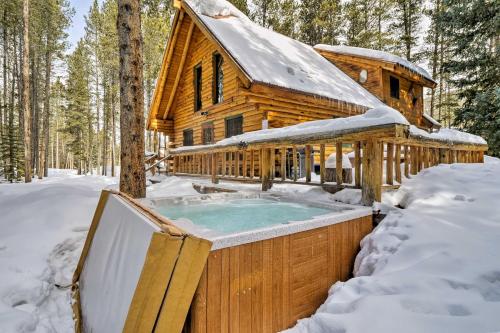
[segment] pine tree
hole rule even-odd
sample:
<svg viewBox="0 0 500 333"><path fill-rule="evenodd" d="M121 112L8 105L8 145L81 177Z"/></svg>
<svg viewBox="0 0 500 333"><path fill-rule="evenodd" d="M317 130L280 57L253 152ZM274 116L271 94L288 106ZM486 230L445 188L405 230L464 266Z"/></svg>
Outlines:
<svg viewBox="0 0 500 333"><path fill-rule="evenodd" d="M412 62L416 62L420 59L420 55L415 51L418 47L418 41L420 29L420 24L423 12L423 0L396 0L394 4L394 21L392 25L392 29L395 43L393 52L403 57Z"/></svg>
<svg viewBox="0 0 500 333"><path fill-rule="evenodd" d="M440 24L444 33L450 40L450 59L443 64L445 71L451 75L451 82L458 90L458 96L463 105L455 111L454 125L472 133L483 136L488 142L490 155L500 156L500 90L500 84L498 79L500 75L500 43L498 29L498 22L500 22L500 2L488 0L442 0L444 7L440 16Z"/></svg>
<svg viewBox="0 0 500 333"><path fill-rule="evenodd" d="M387 42L387 32L384 31L384 26L388 18L386 14L389 9L387 2L379 1L375 4L371 1L365 0L353 0L345 4L344 15L344 19L346 23L346 33L345 37L347 45L367 48L380 49L384 49Z"/></svg>
<svg viewBox="0 0 500 333"><path fill-rule="evenodd" d="M246 15L249 15L249 10L247 0L229 0L233 5L243 13Z"/></svg>
<svg viewBox="0 0 500 333"><path fill-rule="evenodd" d="M86 156L85 143L87 138L88 111L90 107L90 92L89 88L90 74L90 57L84 44L83 40L80 40L75 49L68 59L68 76L66 92L67 108L65 111L65 124L63 131L70 135L70 139L68 143L68 148L77 160L78 173L82 175L86 162L90 156Z"/></svg>

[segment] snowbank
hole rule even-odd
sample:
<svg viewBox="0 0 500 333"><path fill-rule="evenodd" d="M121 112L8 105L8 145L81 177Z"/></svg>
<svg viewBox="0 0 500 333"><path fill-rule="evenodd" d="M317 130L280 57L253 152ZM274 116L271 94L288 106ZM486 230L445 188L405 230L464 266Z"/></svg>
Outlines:
<svg viewBox="0 0 500 333"><path fill-rule="evenodd" d="M486 159L486 164L464 164L442 165L425 170L403 184L399 191L383 195L388 215L375 230L362 240L362 249L356 260L354 278L344 283L339 282L332 287L328 299L311 318L300 321L290 332L373 332L429 332L500 332L500 267L497 262L500 249L500 161L496 159ZM406 209L392 208L398 203Z"/></svg>
<svg viewBox="0 0 500 333"><path fill-rule="evenodd" d="M374 107L384 105L381 101L361 86L319 54L310 46L255 24L226 0L185 0L185 3L199 15L200 19L253 81L261 82L266 84L285 88L367 107Z"/></svg>
<svg viewBox="0 0 500 333"><path fill-rule="evenodd" d="M393 54L383 51L344 45L333 45L319 44L314 46L315 49L327 51L341 54L357 56L384 61L400 65L434 82L431 75L424 69L403 58Z"/></svg>
<svg viewBox="0 0 500 333"><path fill-rule="evenodd" d="M394 124L410 125L405 117L397 111L387 106L381 106L369 110L363 114L344 118L329 119L305 122L290 126L278 128L260 130L246 133L221 140L212 145L198 146L187 146L178 148L173 150L175 152L182 152L199 149L202 147L221 147L243 143L249 144L267 140L289 139L296 136L328 134L374 126L378 126Z"/></svg>

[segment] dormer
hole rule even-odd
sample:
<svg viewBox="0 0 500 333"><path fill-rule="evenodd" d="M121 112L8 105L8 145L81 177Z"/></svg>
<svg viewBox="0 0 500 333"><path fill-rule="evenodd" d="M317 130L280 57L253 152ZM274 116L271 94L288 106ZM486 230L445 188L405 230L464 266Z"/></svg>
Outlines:
<svg viewBox="0 0 500 333"><path fill-rule="evenodd" d="M424 116L423 109L423 87L434 89L437 84L426 70L398 56L382 51L342 45L334 46L321 44L314 46L315 50L386 104L398 110L413 124L422 128L437 127Z"/></svg>

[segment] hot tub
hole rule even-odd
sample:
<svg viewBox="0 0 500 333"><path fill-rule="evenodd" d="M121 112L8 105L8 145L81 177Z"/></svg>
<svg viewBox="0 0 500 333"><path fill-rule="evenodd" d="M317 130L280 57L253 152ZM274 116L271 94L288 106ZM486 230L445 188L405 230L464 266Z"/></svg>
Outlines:
<svg viewBox="0 0 500 333"><path fill-rule="evenodd" d="M371 208L341 204L318 200L312 201L268 193L217 193L205 195L147 200L150 207L170 219L180 228L199 237L212 241L212 247L185 324L185 331L192 332L275 332L291 327L297 320L311 315L326 299L329 287L337 281L346 280L351 274L355 257L359 249L359 241L372 230L372 213Z"/></svg>

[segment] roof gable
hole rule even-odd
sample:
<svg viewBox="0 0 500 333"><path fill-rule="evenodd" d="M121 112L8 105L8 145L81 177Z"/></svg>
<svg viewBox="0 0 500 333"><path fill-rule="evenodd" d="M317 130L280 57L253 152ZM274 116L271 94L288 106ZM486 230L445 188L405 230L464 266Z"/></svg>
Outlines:
<svg viewBox="0 0 500 333"><path fill-rule="evenodd" d="M252 81L336 100L368 107L373 107L382 104L379 100L335 66L321 56L310 46L260 26L254 23L232 5L224 0L185 0L181 3L190 8L213 36L219 41L221 45L239 65Z"/></svg>

